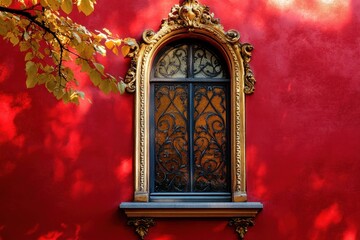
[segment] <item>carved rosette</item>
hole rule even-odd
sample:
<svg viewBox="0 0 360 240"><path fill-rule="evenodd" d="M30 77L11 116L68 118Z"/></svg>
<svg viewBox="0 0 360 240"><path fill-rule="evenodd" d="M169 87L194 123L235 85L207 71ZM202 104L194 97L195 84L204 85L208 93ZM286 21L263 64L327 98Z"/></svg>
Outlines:
<svg viewBox="0 0 360 240"><path fill-rule="evenodd" d="M229 221L229 226L234 226L237 233L239 237L239 240L244 240L246 234L248 230L248 227L250 227L254 226L255 220L253 217L247 218L248 217L244 217L240 218L234 218Z"/></svg>
<svg viewBox="0 0 360 240"><path fill-rule="evenodd" d="M135 232L139 235L140 239L142 239L143 240L147 234L149 230L149 228L155 225L155 222L153 218L134 218L128 220L128 225L134 226L135 228Z"/></svg>

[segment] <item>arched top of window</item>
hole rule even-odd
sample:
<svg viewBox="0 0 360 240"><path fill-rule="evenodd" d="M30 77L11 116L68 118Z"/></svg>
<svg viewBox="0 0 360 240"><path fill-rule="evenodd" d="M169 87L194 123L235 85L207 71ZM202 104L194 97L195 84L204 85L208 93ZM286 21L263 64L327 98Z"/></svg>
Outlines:
<svg viewBox="0 0 360 240"><path fill-rule="evenodd" d="M153 74L155 78L169 79L180 78L203 78L207 79L212 78L228 78L229 74L227 69L226 62L218 51L213 46L201 41L194 41L194 39L185 39L183 40L174 42L167 45L158 53L155 59Z"/></svg>

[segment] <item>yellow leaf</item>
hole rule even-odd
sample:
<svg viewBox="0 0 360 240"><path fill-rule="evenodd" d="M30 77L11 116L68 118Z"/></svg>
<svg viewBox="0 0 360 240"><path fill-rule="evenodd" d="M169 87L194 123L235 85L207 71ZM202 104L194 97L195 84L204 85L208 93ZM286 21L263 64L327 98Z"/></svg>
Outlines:
<svg viewBox="0 0 360 240"><path fill-rule="evenodd" d="M59 10L61 2L61 0L47 0L48 5L52 10L57 11Z"/></svg>
<svg viewBox="0 0 360 240"><path fill-rule="evenodd" d="M23 52L29 49L31 46L29 43L30 42L23 41L22 42L21 41L19 45L20 47L20 51Z"/></svg>
<svg viewBox="0 0 360 240"><path fill-rule="evenodd" d="M12 2L12 0L0 0L0 5L6 7L10 6Z"/></svg>
<svg viewBox="0 0 360 240"><path fill-rule="evenodd" d="M19 38L14 35L13 34L10 38L10 41L13 45L14 46L18 44L19 42Z"/></svg>
<svg viewBox="0 0 360 240"><path fill-rule="evenodd" d="M48 5L48 4L47 0L40 0L40 3L42 7L47 7Z"/></svg>
<svg viewBox="0 0 360 240"><path fill-rule="evenodd" d="M115 46L112 50L115 55L118 55L118 48L116 47Z"/></svg>
<svg viewBox="0 0 360 240"><path fill-rule="evenodd" d="M119 45L123 42L122 41L121 39L117 39L112 41L114 42L116 46L121 46Z"/></svg>
<svg viewBox="0 0 360 240"><path fill-rule="evenodd" d="M121 51L123 55L123 56L127 56L130 51L130 46L126 45L124 45L123 47L122 45Z"/></svg>
<svg viewBox="0 0 360 240"><path fill-rule="evenodd" d="M63 0L61 5L61 9L67 14L70 14L72 12L73 4L72 0Z"/></svg>
<svg viewBox="0 0 360 240"><path fill-rule="evenodd" d="M25 56L25 61L28 61L33 59L33 57L34 57L32 52L28 52Z"/></svg>
<svg viewBox="0 0 360 240"><path fill-rule="evenodd" d="M77 33L73 32L72 33L73 37L75 38L78 43L81 43L82 41L80 37Z"/></svg>
<svg viewBox="0 0 360 240"><path fill-rule="evenodd" d="M79 11L83 12L86 16L90 15L94 10L94 5L93 1L89 0L78 0L78 7Z"/></svg>
<svg viewBox="0 0 360 240"><path fill-rule="evenodd" d="M105 42L105 46L109 49L112 49L114 46L115 45L113 40L108 40Z"/></svg>

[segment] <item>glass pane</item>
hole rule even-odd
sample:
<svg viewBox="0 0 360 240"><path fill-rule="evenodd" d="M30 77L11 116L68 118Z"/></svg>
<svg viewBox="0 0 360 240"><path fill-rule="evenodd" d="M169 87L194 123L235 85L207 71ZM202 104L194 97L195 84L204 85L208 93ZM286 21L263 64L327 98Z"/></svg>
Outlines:
<svg viewBox="0 0 360 240"><path fill-rule="evenodd" d="M188 85L172 84L154 84L155 91L154 102L155 144L155 179L154 192L184 192L188 191L189 178L188 141L187 125L188 119L188 115L187 111L188 107Z"/></svg>
<svg viewBox="0 0 360 240"><path fill-rule="evenodd" d="M209 86L199 85L194 87L194 164L194 192L222 192L228 190L227 175L227 165L226 161L227 155L227 143L226 104L226 90L225 86Z"/></svg>
<svg viewBox="0 0 360 240"><path fill-rule="evenodd" d="M197 45L194 45L194 53L193 57L194 65L194 77L197 78L224 78L226 77L224 72L223 69L220 58L216 55L209 51L205 48L201 46Z"/></svg>
<svg viewBox="0 0 360 240"><path fill-rule="evenodd" d="M161 57L156 64L155 69L155 77L158 78L183 78L187 77L187 66L188 46L186 45L178 45L169 49L164 53L163 53Z"/></svg>

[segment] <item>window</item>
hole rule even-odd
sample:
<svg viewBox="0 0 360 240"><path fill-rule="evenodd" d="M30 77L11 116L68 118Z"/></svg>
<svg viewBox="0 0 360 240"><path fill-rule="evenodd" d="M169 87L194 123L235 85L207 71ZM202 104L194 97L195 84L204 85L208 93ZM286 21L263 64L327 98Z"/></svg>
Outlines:
<svg viewBox="0 0 360 240"><path fill-rule="evenodd" d="M162 49L155 59L152 70L150 82L150 190L150 201L231 201L230 186L230 168L229 85L230 80L225 61L219 53L209 45L203 42L192 39L187 39L169 44Z"/></svg>
<svg viewBox="0 0 360 240"><path fill-rule="evenodd" d="M243 239L248 227L253 226L255 217L264 206L258 202L247 202L245 164L245 94L251 94L254 90L255 80L249 64L251 56L252 45L239 42L240 34L234 30L225 31L219 20L210 11L208 7L200 4L197 0L183 0L180 5L174 5L167 19L162 20L160 31L144 30L141 46L131 43L131 50L127 56L131 58L131 65L124 80L127 92L135 92L134 191L134 201L119 204L129 219L128 224L134 226L137 233L142 240L154 222L154 218L170 217L229 218L229 224L234 227L239 235L239 239Z"/></svg>

